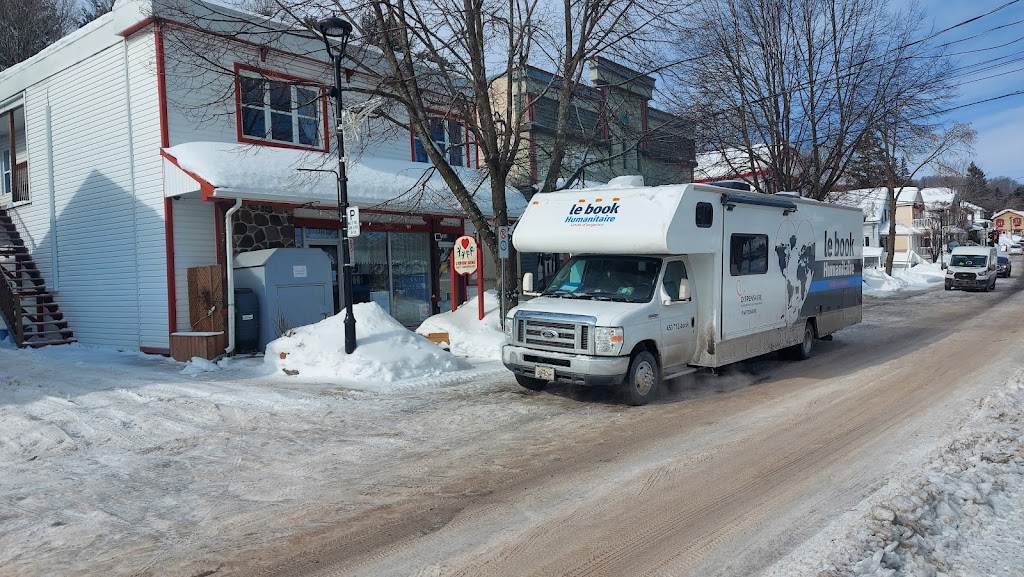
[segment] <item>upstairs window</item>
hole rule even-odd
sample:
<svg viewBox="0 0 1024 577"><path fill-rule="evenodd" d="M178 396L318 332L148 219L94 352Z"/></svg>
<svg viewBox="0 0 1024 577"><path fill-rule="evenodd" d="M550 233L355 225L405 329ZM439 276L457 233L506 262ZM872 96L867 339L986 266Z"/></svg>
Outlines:
<svg viewBox="0 0 1024 577"><path fill-rule="evenodd" d="M466 132L462 122L452 119L433 118L430 122L432 145L442 153L451 166L470 166L465 137ZM419 137L413 136L413 148L414 162L430 162L425 149Z"/></svg>
<svg viewBox="0 0 1024 577"><path fill-rule="evenodd" d="M323 118L326 99L322 88L301 82L267 77L242 70L238 76L239 118L239 140L245 142L256 142L316 149L326 149L323 137Z"/></svg>

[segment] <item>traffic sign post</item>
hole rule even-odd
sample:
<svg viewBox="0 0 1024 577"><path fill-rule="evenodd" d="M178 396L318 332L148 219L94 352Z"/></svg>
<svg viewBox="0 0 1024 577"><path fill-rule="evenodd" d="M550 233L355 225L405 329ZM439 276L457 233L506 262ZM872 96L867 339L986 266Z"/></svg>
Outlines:
<svg viewBox="0 0 1024 577"><path fill-rule="evenodd" d="M349 206L346 211L346 228L347 236L350 238L358 237L361 231L358 206Z"/></svg>
<svg viewBox="0 0 1024 577"><path fill-rule="evenodd" d="M499 303L500 327L504 332L505 318L505 276L507 261L510 255L510 247L512 226L497 226L498 246L498 253L500 260L500 282Z"/></svg>

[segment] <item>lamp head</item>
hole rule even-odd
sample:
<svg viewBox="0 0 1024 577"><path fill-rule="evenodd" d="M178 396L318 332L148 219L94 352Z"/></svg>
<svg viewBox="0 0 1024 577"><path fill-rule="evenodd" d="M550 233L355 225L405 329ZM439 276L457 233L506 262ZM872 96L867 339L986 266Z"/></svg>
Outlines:
<svg viewBox="0 0 1024 577"><path fill-rule="evenodd" d="M317 28L322 35L333 38L340 38L344 44L352 32L353 28L351 23L335 16L320 19L317 24Z"/></svg>

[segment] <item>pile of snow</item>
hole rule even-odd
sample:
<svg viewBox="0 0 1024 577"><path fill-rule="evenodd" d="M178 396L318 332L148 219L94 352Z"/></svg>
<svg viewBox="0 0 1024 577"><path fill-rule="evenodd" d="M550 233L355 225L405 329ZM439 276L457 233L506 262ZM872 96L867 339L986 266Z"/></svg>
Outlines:
<svg viewBox="0 0 1024 577"><path fill-rule="evenodd" d="M425 338L408 330L375 303L355 304L353 311L356 320L357 348L351 355L344 353L344 312L315 324L293 329L267 345L264 364L279 375L283 373L300 379L358 384L363 388L377 388L380 384L413 377L433 376L461 369L453 356Z"/></svg>
<svg viewBox="0 0 1024 577"><path fill-rule="evenodd" d="M1019 531L999 536L1001 527L1018 515L1024 491L1024 377L1019 374L999 391L978 400L975 414L962 429L962 434L951 442L928 466L926 471L894 492L893 496L874 504L860 526L852 531L825 563L819 575L854 576L997 574L1017 574L1024 557ZM964 559L964 551L973 551L976 558ZM1010 567L1015 567L1013 572L999 573Z"/></svg>
<svg viewBox="0 0 1024 577"><path fill-rule="evenodd" d="M893 275L887 275L883 269L865 269L862 274L864 294L879 296L902 291L925 290L944 282L945 272L938 263L923 263L908 269L894 269Z"/></svg>
<svg viewBox="0 0 1024 577"><path fill-rule="evenodd" d="M501 360L501 348L505 340L500 324L500 305L496 291L491 290L484 293L484 320L479 320L479 302L477 297L470 299L453 312L447 312L429 317L416 329L417 333L425 336L431 333L449 333L449 349L454 355L482 359Z"/></svg>

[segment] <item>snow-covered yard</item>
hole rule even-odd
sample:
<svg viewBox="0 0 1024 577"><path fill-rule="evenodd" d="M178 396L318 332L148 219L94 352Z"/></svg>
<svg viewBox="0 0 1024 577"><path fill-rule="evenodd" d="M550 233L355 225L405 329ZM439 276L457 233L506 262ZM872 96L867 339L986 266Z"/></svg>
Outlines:
<svg viewBox="0 0 1024 577"><path fill-rule="evenodd" d="M213 569L235 552L241 536L250 550L287 539L295 531L315 529L323 516L309 516L310 507L338 514L374 506L384 492L403 492L388 467L398 462L414 463L422 476L449 476L450 463L466 458L459 439L501 434L495 424L526 418L544 421L562 413L561 407L521 402L521 391L495 357L501 341L493 299L487 299L488 317L478 323L475 303L429 320L419 332L449 332L451 353L397 325L372 304L358 307L359 349L350 358L342 352L340 317L297 330L272 344L265 358L236 358L215 364L201 361L185 364L158 357L78 345L35 350L0 349L0 573L7 575L77 575L196 574L185 559ZM961 409L957 430L922 467L904 471L810 542L772 568L769 575L1020 575L1024 554L1024 372ZM583 428L595 417L614 421L628 408L596 406L582 408L570 418ZM885 284L874 291L906 289Z"/></svg>

